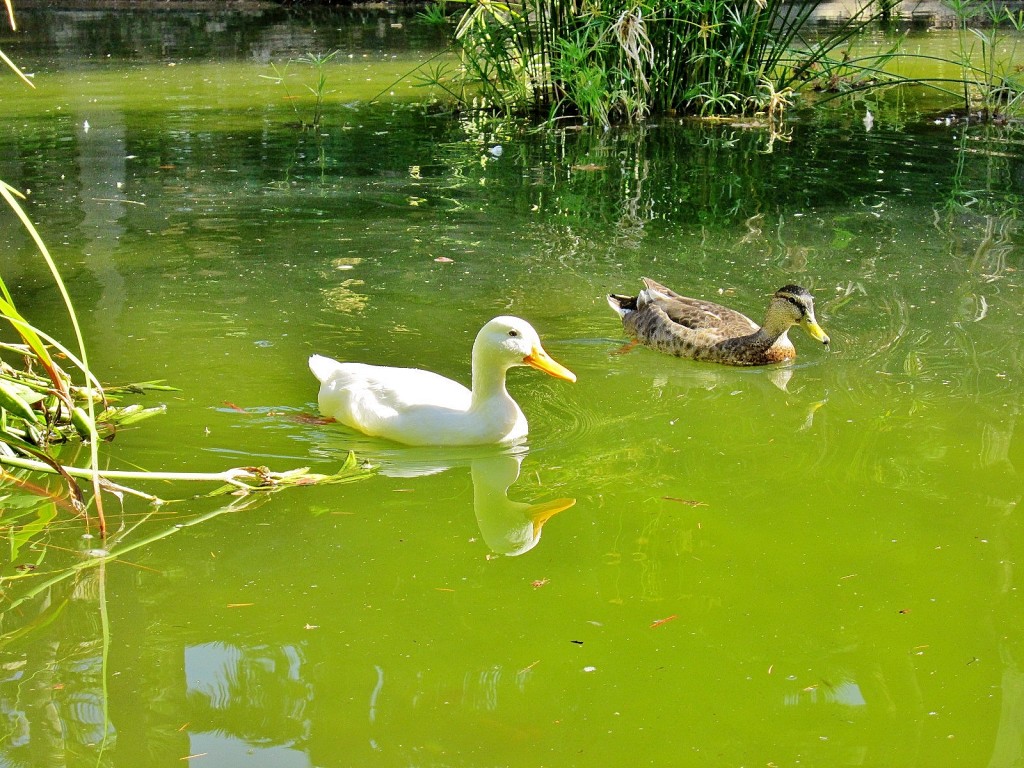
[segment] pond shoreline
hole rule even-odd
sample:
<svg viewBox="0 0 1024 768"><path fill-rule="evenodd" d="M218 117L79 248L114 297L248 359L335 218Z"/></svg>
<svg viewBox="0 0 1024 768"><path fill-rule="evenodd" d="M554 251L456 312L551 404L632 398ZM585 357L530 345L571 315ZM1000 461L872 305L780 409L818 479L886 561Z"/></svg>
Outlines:
<svg viewBox="0 0 1024 768"><path fill-rule="evenodd" d="M22 10L44 10L56 12L92 12L96 11L169 12L251 13L278 10L319 10L337 8L396 11L428 6L427 0L392 1L372 0L265 0L73 0L56 4L42 0L21 0L15 4L15 15ZM948 3L937 0L923 0L917 3L904 0L893 4L890 14L891 18L911 20L917 23L939 23L955 17ZM859 4L848 0L823 1L810 17L820 21L831 21L850 18L857 10ZM1003 4L1012 11L1024 8L1024 3L1018 1Z"/></svg>
<svg viewBox="0 0 1024 768"><path fill-rule="evenodd" d="M15 15L21 10L45 10L59 12L122 10L136 12L199 12L206 11L219 13L232 12L258 12L280 9L289 10L323 8L396 9L423 6L425 2L338 2L334 0L323 2L274 2L270 0L74 0L57 5L43 0L23 0L15 4Z"/></svg>

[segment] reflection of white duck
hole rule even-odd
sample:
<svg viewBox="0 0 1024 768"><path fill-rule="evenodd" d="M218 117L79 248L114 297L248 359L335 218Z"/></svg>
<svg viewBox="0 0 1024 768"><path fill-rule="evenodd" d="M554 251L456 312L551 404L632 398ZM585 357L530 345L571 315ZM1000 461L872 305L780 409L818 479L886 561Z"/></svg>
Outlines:
<svg viewBox="0 0 1024 768"><path fill-rule="evenodd" d="M530 324L519 318L504 316L488 321L477 335L472 351L472 391L454 381L425 370L338 362L316 354L309 359L310 368L321 383L318 400L321 413L370 436L382 437L410 445L469 445L507 443L527 435L528 427L524 414L505 388L506 373L511 367L529 365L559 378L575 381L575 375L550 357L544 350L537 333Z"/></svg>
<svg viewBox="0 0 1024 768"><path fill-rule="evenodd" d="M501 455L472 459L471 470L474 488L474 509L480 531L486 543L493 551L510 556L521 555L535 547L539 541L544 524L553 516L575 504L575 498L560 498L539 504L530 504L510 501L507 496L508 489L519 477L522 455Z"/></svg>

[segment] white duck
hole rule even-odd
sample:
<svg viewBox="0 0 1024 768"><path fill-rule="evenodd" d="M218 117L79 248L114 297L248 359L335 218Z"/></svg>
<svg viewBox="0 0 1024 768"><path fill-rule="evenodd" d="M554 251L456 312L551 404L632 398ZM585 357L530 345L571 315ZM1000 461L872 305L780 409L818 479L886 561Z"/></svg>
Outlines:
<svg viewBox="0 0 1024 768"><path fill-rule="evenodd" d="M308 362L311 370L321 383L318 400L321 413L363 433L410 445L465 445L507 443L527 435L528 427L524 413L505 389L506 372L512 367L527 365L568 381L577 380L573 373L555 361L544 351L537 333L529 323L516 317L502 316L489 321L478 333L472 350L472 391L454 381L425 370L339 362L321 355L313 355Z"/></svg>

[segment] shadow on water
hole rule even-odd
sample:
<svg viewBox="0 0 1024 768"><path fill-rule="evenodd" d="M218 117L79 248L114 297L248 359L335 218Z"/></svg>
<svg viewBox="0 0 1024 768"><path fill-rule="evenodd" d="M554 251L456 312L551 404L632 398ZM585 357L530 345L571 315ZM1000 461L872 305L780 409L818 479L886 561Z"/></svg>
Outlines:
<svg viewBox="0 0 1024 768"><path fill-rule="evenodd" d="M198 60L247 60L266 64L274 60L337 49L358 55L385 50L392 53L440 49L444 42L436 28L424 24L417 18L418 10L410 5L336 8L298 7L288 8L276 3L186 3L178 4L156 3L141 12L128 13L116 3L92 2L55 5L27 0L14 3L20 32L12 33L7 26L0 36L0 45L7 54L37 62L55 58L68 67L88 66L111 59L141 63Z"/></svg>

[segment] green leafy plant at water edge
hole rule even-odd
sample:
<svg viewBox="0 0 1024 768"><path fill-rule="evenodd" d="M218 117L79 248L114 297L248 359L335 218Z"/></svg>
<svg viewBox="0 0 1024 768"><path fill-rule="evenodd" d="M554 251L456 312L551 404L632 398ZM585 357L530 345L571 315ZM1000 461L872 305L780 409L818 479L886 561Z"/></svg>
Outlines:
<svg viewBox="0 0 1024 768"><path fill-rule="evenodd" d="M736 3L719 0L597 0L583 5L565 0L498 2L492 0L440 0L421 14L421 19L450 28L450 45L459 62L435 64L420 73L421 83L443 89L461 109L485 109L550 118L577 117L601 126L639 120L650 114L692 113L703 117L773 112L776 119L797 94L826 93L826 101L844 94L899 85L921 85L960 97L967 108L986 118L1019 113L1024 104L1024 77L1016 56L1016 38L1008 45L1005 30L1024 31L1024 11L1014 12L995 0L947 0L959 19L960 47L951 61L961 67L961 79L913 78L894 74L887 66L895 60L928 58L901 50L899 41L888 50L856 56L854 48L870 25L891 13L891 3L864 3L844 21L821 29L809 23L820 2L792 3L779 0L746 0Z"/></svg>
<svg viewBox="0 0 1024 768"><path fill-rule="evenodd" d="M529 112L547 116L579 115L597 124L638 120L649 114L679 112L712 115L757 111L766 84L774 94L798 87L808 79L808 74L884 12L884 7L869 3L814 43L804 39L801 32L818 2L796 4L774 0L667 2L660 0L597 0L584 6L565 0L524 0L504 3L491 0L467 0L450 3L459 9L450 17L444 0L421 14L425 20L452 25L451 44L459 59L458 67L438 66L423 80L443 88L463 106L487 106L513 113Z"/></svg>
<svg viewBox="0 0 1024 768"><path fill-rule="evenodd" d="M45 393L32 386L30 376L17 376L14 368L6 366L7 375L0 386L0 462L18 454L34 456L65 476L74 493L74 502L80 511L85 511L81 493L77 484L50 455L48 436L55 433L66 436L70 430L54 429L54 424L61 421L69 423L76 433L87 438L91 447L90 462L94 470L98 465L99 434L97 430L95 406L98 399L102 400L102 388L89 371L84 342L73 306L55 263L39 234L19 203L20 192L0 180L0 194L20 220L32 238L62 295L77 339L79 351L77 356L38 329L29 324L17 309L6 285L0 276L0 318L10 323L24 343L27 373L36 362L45 372L48 383ZM88 396L77 401L68 376L56 363L46 343L51 344L75 364L84 375L85 389L101 397ZM105 528L101 500L98 495L99 477L93 476L93 485L97 497L96 507L101 529ZM40 411L46 414L45 419L37 415Z"/></svg>
<svg viewBox="0 0 1024 768"><path fill-rule="evenodd" d="M23 194L0 180L0 195L31 237L64 302L75 335L77 353L29 322L20 311L0 272L0 320L14 330L18 341L0 343L0 496L9 510L15 498L37 495L53 508L60 495L25 478L25 474L59 474L69 494L65 502L75 514L84 515L91 505L95 510L101 535L107 534L103 506L103 491L122 497L129 493L159 504L167 503L159 497L118 484L122 480L210 482L222 484L206 496L228 493L239 495L316 483L340 482L367 473L365 468L355 468L352 455L337 474L317 475L304 468L279 473L264 467L242 467L216 473L171 473L100 470L98 449L102 440L112 438L116 429L164 411L163 406L114 405L121 396L174 388L155 382L104 388L89 367L84 339L71 298L56 264L37 229L22 206ZM88 468L64 466L52 452L55 445L81 439L89 448ZM315 124L320 121L326 82L325 67L334 54L307 58L319 73L317 84L311 88L316 98ZM78 480L89 480L92 490L91 500L87 504ZM0 531L13 531L8 517L0 516ZM52 516L41 515L35 521L44 525ZM14 27L11 0L5 0ZM69 360L70 374L58 360ZM0 55L16 72L21 73L4 55ZM22 534L35 529L30 525L22 527Z"/></svg>
<svg viewBox="0 0 1024 768"><path fill-rule="evenodd" d="M13 297L0 274L0 319L10 324L21 339L21 343L0 343L0 352L18 359L23 367L16 367L0 356L0 489L12 483L28 489L30 484L7 470L59 474L70 492L69 503L74 513L83 514L87 507L78 480L91 480L101 535L106 532L101 492L136 495L158 504L168 503L157 496L120 485L119 481L177 481L219 483L218 489L204 495L239 494L319 483L339 482L367 472L365 468L356 468L353 455L334 475L317 475L304 468L278 473L264 467L242 467L214 473L171 473L100 470L97 451L101 440L111 438L116 429L164 411L163 407L123 406L111 405L124 395L175 389L157 382L103 388L89 368L84 343L75 311L52 256L18 201L17 191L0 181L0 193L28 229L65 300L80 348L77 355L51 336L29 323L16 307ZM52 446L74 439L84 439L90 448L89 468L63 466L53 455ZM73 384L72 377L54 360L58 355L70 361L84 381L79 385Z"/></svg>

